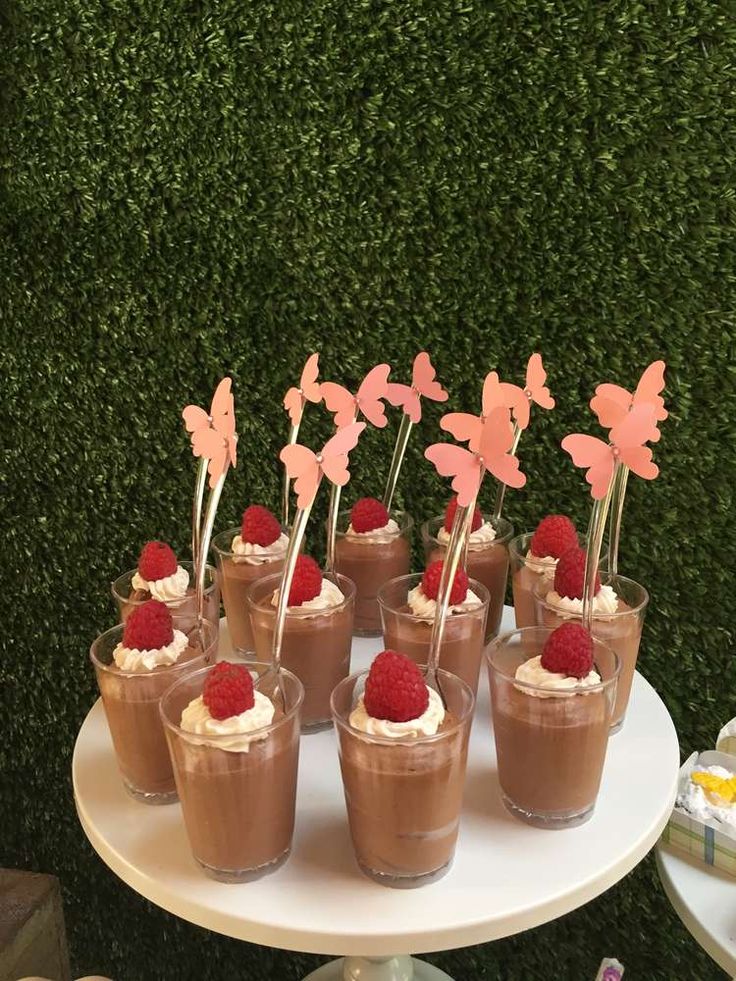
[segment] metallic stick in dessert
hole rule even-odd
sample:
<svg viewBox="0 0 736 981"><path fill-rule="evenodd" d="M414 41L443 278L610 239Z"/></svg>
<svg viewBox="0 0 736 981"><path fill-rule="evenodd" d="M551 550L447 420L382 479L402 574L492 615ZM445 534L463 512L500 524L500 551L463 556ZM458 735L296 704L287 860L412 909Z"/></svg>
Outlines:
<svg viewBox="0 0 736 981"><path fill-rule="evenodd" d="M422 411L421 404L421 396L437 402L448 401L448 393L435 379L436 373L427 352L420 352L414 360L412 374L412 385L408 385L392 383L388 385L387 398L391 405L402 407L404 414L399 429L393 454L383 502L386 508L390 511L411 428L421 420Z"/></svg>
<svg viewBox="0 0 736 981"><path fill-rule="evenodd" d="M191 539L192 557L196 569L197 558L200 552L201 530L205 488L207 480L207 459L203 456L199 461L195 483L195 489L192 512L192 535Z"/></svg>
<svg viewBox="0 0 736 981"><path fill-rule="evenodd" d="M378 428L384 428L387 422L383 400L387 395L390 366L385 363L381 363L370 370L360 385L356 395L337 383L325 382L320 386L321 395L328 410L334 413L334 421L337 429L353 424L357 419L359 412L369 422ZM334 571L336 534L341 493L341 485L332 484L327 524L326 557L326 571Z"/></svg>
<svg viewBox="0 0 736 981"><path fill-rule="evenodd" d="M284 398L283 404L289 415L291 422L287 445L292 445L297 442L299 430L304 408L308 401L316 404L321 401L320 386L317 381L319 370L319 353L313 353L307 360L301 374L299 387L290 387ZM284 472L282 492L282 505L283 519L282 524L286 527L289 523L289 495L290 483L288 474Z"/></svg>

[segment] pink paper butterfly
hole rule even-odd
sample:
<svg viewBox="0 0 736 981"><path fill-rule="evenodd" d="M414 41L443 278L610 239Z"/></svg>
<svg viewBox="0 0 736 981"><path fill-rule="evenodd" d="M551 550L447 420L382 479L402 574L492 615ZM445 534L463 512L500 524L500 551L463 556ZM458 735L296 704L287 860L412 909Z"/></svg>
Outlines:
<svg viewBox="0 0 736 981"><path fill-rule="evenodd" d="M427 352L420 352L414 359L411 386L397 383L389 383L386 397L392 406L401 406L413 424L417 424L421 418L421 396L437 402L445 402L448 398L448 394L439 382L435 381L436 373Z"/></svg>
<svg viewBox="0 0 736 981"><path fill-rule="evenodd" d="M299 387L293 387L289 388L282 403L289 414L292 425L297 426L301 420L306 400L318 404L321 400L320 386L317 382L319 354L315 353L310 356L306 362L301 375Z"/></svg>
<svg viewBox="0 0 736 981"><path fill-rule="evenodd" d="M656 429L653 407L646 403L634 407L621 421L611 428L609 435L610 444L596 437L582 434L570 434L562 440L562 448L570 454L575 465L587 469L586 480L591 486L591 493L594 499L602 499L607 493L616 463L621 462L640 477L650 480L657 477L659 470L652 460L652 451L645 443L652 440L652 436Z"/></svg>
<svg viewBox="0 0 736 981"><path fill-rule="evenodd" d="M450 443L432 444L425 452L425 457L431 461L442 476L454 476L451 485L461 506L469 506L477 496L480 486L483 468L489 471L501 482L516 488L524 487L526 476L520 471L518 458L509 453L513 440L509 409L503 406L493 408L483 423L477 451L468 450Z"/></svg>
<svg viewBox="0 0 736 981"><path fill-rule="evenodd" d="M669 415L664 406L664 400L660 394L665 386L664 372L666 366L664 361L659 360L649 365L644 371L633 395L618 385L605 383L598 386L590 405L602 426L609 429L622 421L633 406L649 403L653 408L655 421L664 421ZM655 426L655 435L650 441L657 442L661 435Z"/></svg>
<svg viewBox="0 0 736 981"><path fill-rule="evenodd" d="M290 444L281 449L280 458L285 465L289 478L295 479L294 489L297 494L297 507L304 509L313 503L323 474L335 485L342 486L349 481L348 454L357 444L360 434L367 427L365 422L354 422L338 430L324 446L319 454L300 444Z"/></svg>
<svg viewBox="0 0 736 981"><path fill-rule="evenodd" d="M355 421L359 410L366 419L379 429L387 425L384 405L380 400L386 397L388 387L388 377L391 369L388 364L382 363L371 369L361 384L355 397L346 388L336 383L326 382L321 385L321 395L329 411L333 412L335 425L339 428L347 426Z"/></svg>
<svg viewBox="0 0 736 981"><path fill-rule="evenodd" d="M236 452L237 436L235 430L234 400L231 391L231 379L227 376L218 384L213 397L209 414L199 407L194 405L187 406L182 413L186 428L191 435L191 442L194 456L208 458L209 485L211 489L230 464L236 467Z"/></svg>
<svg viewBox="0 0 736 981"><path fill-rule="evenodd" d="M516 416L521 407L528 409L528 403L523 391L518 386L500 382L496 372L492 371L486 377L483 388L482 399L482 412L480 416L464 413L447 413L440 419L440 428L449 432L458 440L462 442L468 441L470 450L477 450L485 419L489 416L493 409L500 406L513 410Z"/></svg>
<svg viewBox="0 0 736 981"><path fill-rule="evenodd" d="M542 408L551 409L555 407L555 401L550 393L549 388L545 386L547 375L544 369L540 353L533 353L530 357L527 367L525 387L523 393L526 397L523 405L519 405L518 410L515 410L515 418L520 428L524 429L529 425L530 411L530 403L534 402Z"/></svg>

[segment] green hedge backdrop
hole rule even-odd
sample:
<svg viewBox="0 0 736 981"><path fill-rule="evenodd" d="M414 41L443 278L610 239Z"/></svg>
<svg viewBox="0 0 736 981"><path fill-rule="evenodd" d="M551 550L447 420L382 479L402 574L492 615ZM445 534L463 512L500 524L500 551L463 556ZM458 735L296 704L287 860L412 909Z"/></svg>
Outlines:
<svg viewBox="0 0 736 981"><path fill-rule="evenodd" d="M672 711L684 752L711 745L720 724L735 713L731 622L734 454L734 50L736 26L727 5L713 1L557 0L16 0L2 9L2 248L4 559L3 615L0 864L58 873L62 881L74 968L125 979L298 978L319 959L263 950L211 935L153 908L116 880L89 848L74 813L69 774L74 737L96 694L86 651L94 635L115 620L107 583L131 565L145 539L161 536L185 553L193 466L178 414L188 400L206 403L219 376L231 372L237 397L240 465L228 480L218 526L233 524L248 501L278 504L278 452L287 431L280 400L311 349L322 351L323 376L354 385L375 361L386 358L405 379L416 351L427 346L456 408L477 409L482 377L491 367L520 382L529 352L542 349L559 408L536 416L520 451L529 487L507 497L507 512L521 531L555 508L586 522L587 487L557 444L566 431L591 427L586 401L602 379L632 385L650 359L667 358L669 416L656 455L663 474L654 485L632 480L625 523L623 570L648 585L653 596L640 665ZM617 954L633 979L712 978L723 976L685 933L663 897L651 859L602 898L553 924L502 942L432 958L460 979L592 978L601 955ZM411 444L400 495L417 517L437 512L447 492L421 456L424 444L436 438L439 409L431 408ZM392 437L372 432L355 453L353 494L382 490ZM314 443L328 431L327 420L310 415L304 437ZM488 842L488 878L494 878L493 841Z"/></svg>

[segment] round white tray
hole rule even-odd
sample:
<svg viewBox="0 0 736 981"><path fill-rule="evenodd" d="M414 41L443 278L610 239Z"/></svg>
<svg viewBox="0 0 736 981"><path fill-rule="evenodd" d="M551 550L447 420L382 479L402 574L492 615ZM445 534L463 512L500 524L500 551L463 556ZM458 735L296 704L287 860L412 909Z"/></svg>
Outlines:
<svg viewBox="0 0 736 981"><path fill-rule="evenodd" d="M411 891L386 889L364 878L355 864L349 837L333 730L302 737L295 837L291 857L281 870L257 882L231 886L206 879L191 857L178 804L153 808L133 801L122 788L101 701L94 704L79 732L72 761L76 807L85 832L102 859L123 881L155 904L197 925L236 938L285 949L324 954L379 956L444 950L493 940L542 924L584 904L624 877L654 845L668 817L674 800L679 763L678 739L668 712L653 688L637 673L624 729L611 738L599 801L593 818L580 828L558 831L534 829L511 817L503 808L497 783L486 674L483 670L471 740L464 807L456 859L448 875L437 883ZM364 669L380 646L380 640L355 640L352 670ZM513 629L513 612L505 610L503 629ZM229 641L225 631L221 653Z"/></svg>

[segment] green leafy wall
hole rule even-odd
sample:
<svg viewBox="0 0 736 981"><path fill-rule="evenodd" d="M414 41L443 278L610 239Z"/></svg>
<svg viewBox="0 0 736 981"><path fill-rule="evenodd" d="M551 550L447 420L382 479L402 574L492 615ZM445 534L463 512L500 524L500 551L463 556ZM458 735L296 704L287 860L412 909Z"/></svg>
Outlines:
<svg viewBox="0 0 736 981"><path fill-rule="evenodd" d="M641 669L661 692L676 722L683 751L710 746L721 723L735 714L732 609L734 382L734 20L729 5L714 1L550 0L15 0L0 9L2 67L0 304L3 338L3 616L0 864L56 872L62 879L75 969L129 979L298 978L315 959L262 950L210 935L152 908L115 879L90 850L75 817L68 774L73 740L96 691L86 652L95 633L114 622L108 582L132 563L143 540L161 535L185 552L193 466L178 416L183 403L207 400L218 377L231 372L237 396L241 463L229 480L219 516L224 527L252 500L278 505L277 452L287 432L280 399L311 349L321 350L324 375L354 385L370 365L385 357L405 378L415 351L428 347L457 408L477 408L481 378L491 367L518 382L530 351L543 350L560 408L537 416L521 450L529 488L508 496L507 513L522 530L550 509L569 510L584 524L589 503L582 478L557 447L564 433L591 425L585 404L598 381L634 384L641 368L660 354L667 359L670 416L656 454L663 476L653 485L632 481L625 525L624 570L652 588ZM618 954L635 979L718 978L719 972L686 934L662 896L651 860L596 902L546 927L497 944L436 956L457 978L547 978L553 962L564 979L591 978L602 954ZM438 410L431 409L411 444L402 486L404 503L417 517L437 512L446 492L422 457L422 446L436 437ZM354 491L381 491L391 437L371 432L355 455ZM312 414L304 438L316 442L329 425Z"/></svg>

